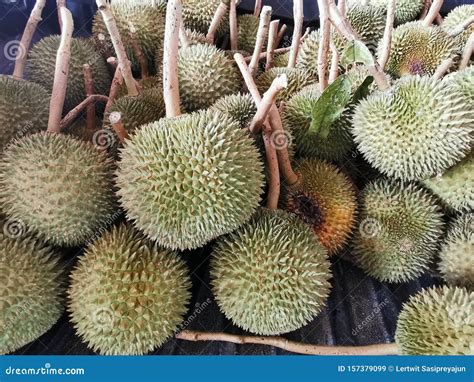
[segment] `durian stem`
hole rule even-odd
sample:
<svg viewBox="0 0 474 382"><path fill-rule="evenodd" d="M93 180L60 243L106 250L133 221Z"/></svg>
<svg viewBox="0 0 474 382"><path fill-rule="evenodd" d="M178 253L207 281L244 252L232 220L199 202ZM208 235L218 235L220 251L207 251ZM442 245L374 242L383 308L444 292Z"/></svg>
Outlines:
<svg viewBox="0 0 474 382"><path fill-rule="evenodd" d="M107 103L105 107L104 114L104 118L108 115L110 108L114 102L117 97L121 85L122 85L123 81L123 77L122 75L119 67L117 67L114 75L110 89Z"/></svg>
<svg viewBox="0 0 474 382"><path fill-rule="evenodd" d="M112 127L119 139L122 144L123 144L128 137L129 137L127 132L122 121L122 117L120 112L111 112L109 116L109 123L110 121Z"/></svg>
<svg viewBox="0 0 474 382"><path fill-rule="evenodd" d="M329 5L328 0L318 0L318 5L320 16L320 23L321 27L320 30L322 31L321 38L318 49L318 78L321 92L324 92L328 85L328 56L330 44L331 25L329 19Z"/></svg>
<svg viewBox="0 0 474 382"><path fill-rule="evenodd" d="M259 60L260 55L262 51L263 46L268 35L269 27L271 19L272 9L270 6L264 6L260 14L260 18L254 50L249 66L249 71L252 76L255 76L258 70Z"/></svg>
<svg viewBox="0 0 474 382"><path fill-rule="evenodd" d="M462 33L463 32L474 23L474 15L466 20L461 24L452 30L451 30L449 34L451 37L455 37Z"/></svg>
<svg viewBox="0 0 474 382"><path fill-rule="evenodd" d="M237 51L238 49L238 32L237 17L236 4L236 0L230 0L229 9L229 20L230 36L230 40L231 50L233 51Z"/></svg>
<svg viewBox="0 0 474 382"><path fill-rule="evenodd" d="M18 48L15 61L15 65L13 73L13 77L20 79L24 78L24 70L28 53L34 33L35 33L38 24L42 19L42 11L45 6L46 0L37 0L33 8L26 25L21 39Z"/></svg>
<svg viewBox="0 0 474 382"><path fill-rule="evenodd" d="M310 33L311 32L311 28L309 27L307 27L305 31L300 40L300 43L303 43L304 41Z"/></svg>
<svg viewBox="0 0 474 382"><path fill-rule="evenodd" d="M381 54L378 61L381 68L384 70L390 56L392 37L394 25L396 5L396 0L389 0L388 3L386 22L383 39L382 46Z"/></svg>
<svg viewBox="0 0 474 382"><path fill-rule="evenodd" d="M438 80L442 78L450 68L454 65L454 61L452 57L448 58L441 62L441 63L437 68L435 72L432 77L433 79Z"/></svg>
<svg viewBox="0 0 474 382"><path fill-rule="evenodd" d="M275 20L270 22L267 46L266 56L265 71L267 71L272 67L275 51L275 44L278 32L279 25L280 21L279 20Z"/></svg>
<svg viewBox="0 0 474 382"><path fill-rule="evenodd" d="M141 48L139 40L135 31L136 30L129 29L129 34L130 40L134 54L136 57L138 61L140 66L141 78L145 79L149 77L149 72L148 61L143 52Z"/></svg>
<svg viewBox="0 0 474 382"><path fill-rule="evenodd" d="M166 114L167 118L179 116L181 114L179 85L178 74L178 61L179 39L179 32L182 21L182 4L181 0L170 0L167 5L165 34L164 47L163 72L163 93L166 109Z"/></svg>
<svg viewBox="0 0 474 382"><path fill-rule="evenodd" d="M420 14L419 20L421 20L425 19L426 15L427 15L432 3L432 0L424 0L423 8Z"/></svg>
<svg viewBox="0 0 474 382"><path fill-rule="evenodd" d="M293 32L292 43L289 57L288 68L295 68L300 46L304 20L303 5L303 0L293 0L293 10L294 28Z"/></svg>
<svg viewBox="0 0 474 382"><path fill-rule="evenodd" d="M56 4L58 16L58 20L60 28L61 33L62 32L63 26L63 21L60 13L60 9L63 7L66 7L66 0L56 0Z"/></svg>
<svg viewBox="0 0 474 382"><path fill-rule="evenodd" d="M179 43L180 43L182 47L189 47L190 44L189 41L185 27L183 22L180 23L179 34Z"/></svg>
<svg viewBox="0 0 474 382"><path fill-rule="evenodd" d="M103 95L90 95L83 101L73 109L67 113L65 117L60 121L60 127L59 131L62 131L81 115L85 109L97 102L107 102L109 98Z"/></svg>
<svg viewBox="0 0 474 382"><path fill-rule="evenodd" d="M271 346L295 353L310 355L353 355L357 356L368 355L395 355L399 354L398 346L394 343L360 346L331 346L306 344L288 340L282 337L276 337L248 336L223 333L212 333L184 330L176 335L177 339L189 341L217 341L228 342L238 344L255 344Z"/></svg>
<svg viewBox="0 0 474 382"><path fill-rule="evenodd" d="M107 59L107 63L110 67L114 74L118 67L118 63L116 58L114 57L108 57Z"/></svg>
<svg viewBox="0 0 474 382"><path fill-rule="evenodd" d="M337 6L340 13L343 17L346 17L346 0L338 0Z"/></svg>
<svg viewBox="0 0 474 382"><path fill-rule="evenodd" d="M57 52L55 69L53 86L50 104L48 125L47 132L60 133L60 123L66 95L68 75L69 73L71 40L74 27L72 15L70 11L65 7L60 7L60 12L63 28L61 34L61 41Z"/></svg>
<svg viewBox="0 0 474 382"><path fill-rule="evenodd" d="M263 138L265 147L267 170L267 176L268 190L266 206L267 208L277 210L280 194L280 178L279 167L276 149L276 146L274 142L274 137L272 133L272 129L267 120L263 128Z"/></svg>
<svg viewBox="0 0 474 382"><path fill-rule="evenodd" d="M339 59L340 61L339 53L333 41L331 41L330 45L332 57L331 58L331 65L329 75L329 83L331 83L335 81L339 75Z"/></svg>
<svg viewBox="0 0 474 382"><path fill-rule="evenodd" d="M92 68L89 64L83 64L83 72L85 85L85 89L86 99L94 94L94 88ZM86 131L90 132L94 131L96 126L95 125L96 120L95 109L95 103L90 103L86 109Z"/></svg>
<svg viewBox="0 0 474 382"><path fill-rule="evenodd" d="M286 33L288 28L286 24L283 24L280 29L278 33L277 38L275 45L275 46L277 49L280 45ZM283 48L288 50L292 47L287 47L289 48Z"/></svg>
<svg viewBox="0 0 474 382"><path fill-rule="evenodd" d="M98 8L102 15L105 24L109 33L116 54L120 69L126 85L129 96L134 96L138 95L138 90L132 74L131 68L122 40L109 4L106 0L96 0Z"/></svg>
<svg viewBox="0 0 474 382"><path fill-rule="evenodd" d="M474 33L471 33L471 34L464 48L461 61L459 66L459 70L461 70L467 67L469 63L471 57L474 53Z"/></svg>
<svg viewBox="0 0 474 382"><path fill-rule="evenodd" d="M433 0L426 16L423 20L423 24L426 26L430 26L436 18L439 13L442 6L444 2L444 0Z"/></svg>
<svg viewBox="0 0 474 382"><path fill-rule="evenodd" d="M260 15L262 8L262 0L256 0L255 2L254 11L253 15L257 17Z"/></svg>
<svg viewBox="0 0 474 382"><path fill-rule="evenodd" d="M218 7L214 15L209 28L208 32L206 36L206 41L210 44L214 44L216 34L222 20L227 13L229 9L229 8L225 3L221 2Z"/></svg>
<svg viewBox="0 0 474 382"><path fill-rule="evenodd" d="M435 18L435 21L439 27L440 26L443 24L444 20L440 13L438 13Z"/></svg>
<svg viewBox="0 0 474 382"><path fill-rule="evenodd" d="M274 103L279 92L280 92L288 86L287 76L284 74L275 78L269 88L264 94L260 102L257 103L257 111L250 124L249 129L252 134L256 134L260 132L267 118L271 108Z"/></svg>
<svg viewBox="0 0 474 382"><path fill-rule="evenodd" d="M286 47L282 48L276 49L274 51L274 54L282 54L286 53L290 51L290 47ZM259 55L258 59L261 60L266 58L267 52L263 52ZM246 56L244 59L247 64L251 61L253 56Z"/></svg>

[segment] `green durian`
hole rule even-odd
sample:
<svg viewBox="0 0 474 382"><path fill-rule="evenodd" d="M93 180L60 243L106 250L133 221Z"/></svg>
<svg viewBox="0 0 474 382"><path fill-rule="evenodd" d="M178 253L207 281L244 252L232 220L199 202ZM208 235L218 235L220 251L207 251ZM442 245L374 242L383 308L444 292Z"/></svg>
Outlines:
<svg viewBox="0 0 474 382"><path fill-rule="evenodd" d="M245 131L239 128L238 123L227 115L210 111L203 111L171 119L163 119L143 127L134 134L122 150L117 179L121 201L129 219L133 220L136 226L151 238L167 248L184 250L202 246L211 240L235 229L247 221L258 206L263 185L263 170L262 162L255 144Z"/></svg>
<svg viewBox="0 0 474 382"><path fill-rule="evenodd" d="M432 75L440 64L445 60L456 55L456 44L454 39L446 34L439 26L425 26L421 21L416 21L404 24L394 29L392 37L390 56L385 69L389 74L395 77L399 77L413 75ZM378 53L380 57L382 46L380 43Z"/></svg>
<svg viewBox="0 0 474 382"><path fill-rule="evenodd" d="M186 27L204 34L208 32L211 22L218 7L222 1L220 0L183 0L182 3L183 20ZM221 35L225 34L228 30L229 23L227 14L221 21L218 30L218 34Z"/></svg>
<svg viewBox="0 0 474 382"><path fill-rule="evenodd" d="M218 100L211 108L211 110L220 112L228 115L234 119L238 123L241 128L245 128L249 125L253 118L257 110L255 102L250 94L232 94L224 97Z"/></svg>
<svg viewBox="0 0 474 382"><path fill-rule="evenodd" d="M43 87L35 83L23 80L15 79L12 77L4 75L0 75L0 149L3 150L6 145L14 138L37 132L47 127L49 111L49 94Z"/></svg>
<svg viewBox="0 0 474 382"><path fill-rule="evenodd" d="M359 103L354 113L352 133L360 151L368 162L375 168L386 175L405 180L416 180L425 179L441 173L455 164L467 155L472 145L472 134L474 127L474 117L472 111L472 103L460 92L455 92L443 82L427 77L409 76L397 82L389 91L373 93Z"/></svg>
<svg viewBox="0 0 474 382"><path fill-rule="evenodd" d="M360 206L360 223L359 230L355 234L353 249L353 261L369 275L383 282L400 283L415 279L427 269L433 260L437 249L439 240L443 232L443 217L439 207L428 193L415 184L385 179L378 179L368 184L362 192Z"/></svg>
<svg viewBox="0 0 474 382"><path fill-rule="evenodd" d="M273 62L273 67L287 67L289 62L289 52L287 52L285 53L275 54ZM300 52L298 56L298 60L300 57L303 44L300 47ZM297 62L297 68L298 66L298 61Z"/></svg>
<svg viewBox="0 0 474 382"><path fill-rule="evenodd" d="M321 36L319 30L316 30L309 33L301 44L298 55L296 67L304 70L308 72L312 75L316 77L318 76L318 55L319 43ZM330 60L332 56L330 54L328 59ZM289 52L288 55L289 58Z"/></svg>
<svg viewBox="0 0 474 382"><path fill-rule="evenodd" d="M106 233L91 244L79 261L71 276L71 284L68 291L71 320L78 334L92 349L104 355L143 355L162 345L178 328L186 312L190 297L191 283L185 263L174 253L161 249L130 228L122 225Z"/></svg>
<svg viewBox="0 0 474 382"><path fill-rule="evenodd" d="M232 60L229 59L224 52L211 45L205 44L199 44L179 49L178 73L181 99L184 107L189 112L209 107L222 97L239 92L242 86L242 81L239 70Z"/></svg>
<svg viewBox="0 0 474 382"><path fill-rule="evenodd" d="M474 16L474 4L463 4L465 5L460 5L455 8L444 18L441 28L447 33L451 32L461 25L470 18ZM456 42L458 46L459 50L463 50L469 38L474 31L474 24L470 23L472 24L467 28L459 35L455 37Z"/></svg>
<svg viewBox="0 0 474 382"><path fill-rule="evenodd" d="M45 245L38 240L26 234L26 226L13 228L13 224L24 224L19 221L7 220L2 222L3 228L0 232L0 354L10 353L35 340L49 330L61 316L63 311L64 286L65 273L57 254L51 247Z"/></svg>
<svg viewBox="0 0 474 382"><path fill-rule="evenodd" d="M249 54L253 53L256 43L260 19L259 17L252 14L243 14L238 16L237 24L238 26L238 32L237 36L238 40L238 49L249 53ZM266 46L266 38L263 45Z"/></svg>
<svg viewBox="0 0 474 382"><path fill-rule="evenodd" d="M64 109L68 111L76 106L86 98L84 81L83 64L90 64L94 82L94 92L97 94L109 94L111 79L105 60L97 50L91 40L82 38L72 38L71 43L71 53L66 95ZM52 91L53 86L57 52L60 44L61 37L57 35L52 35L39 40L31 49L27 61L27 68L30 80L43 86L48 92Z"/></svg>
<svg viewBox="0 0 474 382"><path fill-rule="evenodd" d="M395 23L396 25L405 23L411 21L415 20L422 10L424 5L424 0L396 0L395 17ZM388 0L350 0L349 5L361 3L367 3L373 6L380 7L386 12L388 7Z"/></svg>
<svg viewBox="0 0 474 382"><path fill-rule="evenodd" d="M442 286L425 289L410 298L404 305L398 319L395 339L402 353L408 355L474 355L474 292L470 292L464 288Z"/></svg>
<svg viewBox="0 0 474 382"><path fill-rule="evenodd" d="M12 218L22 220L26 226L39 236L52 244L60 246L79 246L87 241L106 225L112 222L116 213L116 206L113 187L113 163L103 152L96 149L93 144L84 142L67 135L48 133L38 133L14 141L3 154L0 164L0 202L3 212Z"/></svg>
<svg viewBox="0 0 474 382"><path fill-rule="evenodd" d="M465 215L461 215L452 222L447 237L442 246L439 256L438 268L444 280L451 285L457 285L466 287L472 290L474 287L474 213L466 213Z"/></svg>
<svg viewBox="0 0 474 382"><path fill-rule="evenodd" d="M317 241L309 228L294 215L280 210L262 210L253 217L251 221L229 235L219 239L214 249L211 264L212 288L221 311L236 325L250 332L262 335L276 335L296 330L310 322L324 307L329 294L331 273L326 251Z"/></svg>

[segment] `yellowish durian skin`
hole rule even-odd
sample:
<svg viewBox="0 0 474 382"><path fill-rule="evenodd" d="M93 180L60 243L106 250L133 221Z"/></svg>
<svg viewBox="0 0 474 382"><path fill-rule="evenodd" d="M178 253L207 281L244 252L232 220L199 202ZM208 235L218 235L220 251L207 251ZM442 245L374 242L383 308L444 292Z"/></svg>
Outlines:
<svg viewBox="0 0 474 382"><path fill-rule="evenodd" d="M457 29L465 22L470 18L474 16L474 4L464 4L458 6L452 10L450 12L444 19L441 27L446 33L450 33ZM472 22L464 31L457 36L455 38L458 45L458 49L462 51L464 48L469 38L474 31L474 25Z"/></svg>

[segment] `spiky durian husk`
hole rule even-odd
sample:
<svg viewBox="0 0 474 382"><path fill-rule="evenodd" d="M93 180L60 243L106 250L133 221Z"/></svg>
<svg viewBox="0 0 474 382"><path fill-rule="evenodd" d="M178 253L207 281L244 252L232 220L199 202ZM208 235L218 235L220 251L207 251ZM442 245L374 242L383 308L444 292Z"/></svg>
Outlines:
<svg viewBox="0 0 474 382"><path fill-rule="evenodd" d="M395 12L395 24L402 24L410 21L415 20L422 10L424 5L424 0L397 0ZM367 2L371 5L376 6L382 8L386 13L387 9L387 4L389 0L370 0ZM350 0L349 5L356 3L364 2L364 0Z"/></svg>
<svg viewBox="0 0 474 382"><path fill-rule="evenodd" d="M35 340L51 328L63 313L64 269L59 263L59 258L52 248L43 244L38 240L19 231L11 232L14 236L8 235L9 230L4 228L13 222L3 221L4 230L0 230L0 290L0 355L12 352Z"/></svg>
<svg viewBox="0 0 474 382"><path fill-rule="evenodd" d="M259 24L259 17L252 14L244 14L238 16L238 23L237 21L238 29L238 49L251 53L253 53L255 47L257 35ZM265 41L266 44L266 38Z"/></svg>
<svg viewBox="0 0 474 382"><path fill-rule="evenodd" d="M431 196L424 190L413 183L406 183L385 179L379 179L368 184L362 192L360 206L360 226L354 237L353 256L355 263L371 276L383 282L406 282L419 276L428 268L434 257L438 242L443 232L442 212Z"/></svg>
<svg viewBox="0 0 474 382"><path fill-rule="evenodd" d="M452 73L447 76L443 79L445 84L450 87L450 91L458 93L473 105L474 101L474 66L470 66L457 72ZM468 120L474 118L474 108L471 107L465 111L468 116Z"/></svg>
<svg viewBox="0 0 474 382"><path fill-rule="evenodd" d="M219 112L227 114L231 117L237 122L238 122L240 127L244 128L248 126L255 114L257 110L255 103L250 94L232 94L224 97L218 100L211 108L211 110L219 111Z"/></svg>
<svg viewBox="0 0 474 382"><path fill-rule="evenodd" d="M157 6L143 2L136 3L124 1L117 2L113 1L111 8L113 14L125 48L127 55L135 69L139 69L138 60L134 52L130 35L130 31L134 31L138 40L142 53L152 62L157 50L162 49L164 36L165 18L165 7L161 6ZM113 45L103 19L102 15L99 10L94 17L92 30L93 32L93 39L97 47L101 54L108 57L114 55Z"/></svg>
<svg viewBox="0 0 474 382"><path fill-rule="evenodd" d="M274 57L273 63L273 67L286 67L288 66L290 53L289 52L285 52L287 53L277 54ZM300 47L300 54L299 52L298 58L299 58L301 54L302 44ZM298 63L297 61L297 65L298 67Z"/></svg>
<svg viewBox="0 0 474 382"><path fill-rule="evenodd" d="M223 234L228 233L247 221L258 205L263 184L262 161L252 140L230 116L210 111L204 111L172 119L164 119L141 128L131 139L122 151L117 180L122 204L131 220L151 238L166 247L174 249L189 249L196 248Z"/></svg>
<svg viewBox="0 0 474 382"><path fill-rule="evenodd" d="M190 294L191 283L185 263L176 254L159 248L134 230L122 225L106 233L87 248L85 255L81 258L71 277L71 285L68 291L71 319L78 334L93 350L105 355L142 355L162 345L178 328L187 310Z"/></svg>
<svg viewBox="0 0 474 382"><path fill-rule="evenodd" d="M76 106L86 98L85 91L83 69L83 64L89 64L93 73L94 83L94 92L97 94L108 94L111 80L105 60L96 49L92 41L88 39L80 38L72 38L71 43L71 53L69 71L64 110L69 110ZM51 92L53 87L57 51L59 47L61 36L53 35L44 38L34 44L30 51L27 62L27 68L30 80L43 86L47 91Z"/></svg>
<svg viewBox="0 0 474 382"><path fill-rule="evenodd" d="M456 44L454 39L446 34L439 26L424 26L421 22L417 21L404 24L396 28L393 32L390 56L386 66L386 70L391 76L400 77L408 75L432 75L440 64L445 60L456 55ZM382 44L379 45L378 55L381 55Z"/></svg>
<svg viewBox="0 0 474 382"><path fill-rule="evenodd" d="M308 71L302 69L281 67L274 67L260 75L257 79L256 84L261 94L265 93L271 85L274 79L282 74L286 74L288 83L286 88L279 92L276 101L278 103L282 101L287 101L297 92L307 86L316 82L316 78L311 75Z"/></svg>
<svg viewBox="0 0 474 382"><path fill-rule="evenodd" d="M253 333L264 335L276 335L296 330L308 323L323 309L329 293L331 273L326 252L306 225L294 215L280 210L273 211L261 209L251 221L229 235L220 239L215 247L211 264L211 273L213 290L221 310L236 325Z"/></svg>
<svg viewBox="0 0 474 382"><path fill-rule="evenodd" d="M286 202L286 209L294 213L310 226L321 243L331 254L342 248L352 230L355 218L357 205L354 186L350 180L335 166L327 162L315 159L306 159L299 162L296 171L300 180L297 185L287 189Z"/></svg>
<svg viewBox="0 0 474 382"><path fill-rule="evenodd" d="M66 135L46 133L39 133L13 141L4 154L0 163L0 201L4 212L11 217L23 221L27 227L49 242L61 246L72 246L81 245L112 220L116 209L113 187L113 166L111 160L91 144Z"/></svg>
<svg viewBox="0 0 474 382"><path fill-rule="evenodd" d="M465 286L470 289L474 289L474 213L466 213L468 214L462 215L452 222L446 239L441 248L439 259L438 268L443 278L448 284L453 285Z"/></svg>
<svg viewBox="0 0 474 382"><path fill-rule="evenodd" d="M240 90L242 83L240 74L234 62L229 59L224 52L211 45L203 44L199 44L180 49L179 53L178 74L180 86L180 93L184 107L189 111L206 108L211 106L219 99L224 96L236 93Z"/></svg>
<svg viewBox="0 0 474 382"><path fill-rule="evenodd" d="M398 319L395 339L403 354L412 355L472 355L474 351L473 347L474 329L474 292L470 292L464 288L442 286L426 289L411 297L404 305Z"/></svg>
<svg viewBox="0 0 474 382"><path fill-rule="evenodd" d="M457 7L452 10L444 19L443 23L441 24L441 28L448 34L465 22L469 18L474 16L474 4L465 4ZM467 28L459 35L455 37L456 42L459 50L463 50L471 34L474 33L474 24L472 24Z"/></svg>
<svg viewBox="0 0 474 382"><path fill-rule="evenodd" d="M300 49L298 54L296 67L308 71L312 75L317 77L318 73L318 67L317 63L318 59L318 53L320 37L320 33L318 29L308 34L301 45L300 44Z"/></svg>
<svg viewBox="0 0 474 382"><path fill-rule="evenodd" d="M459 92L454 92L442 82L426 77L411 76L398 81L390 91L374 93L359 103L354 114L352 131L359 150L367 161L378 170L387 175L405 180L419 180L441 173L461 160L471 148L474 122L471 103Z"/></svg>
<svg viewBox="0 0 474 382"><path fill-rule="evenodd" d="M49 108L49 94L43 87L35 83L17 79L4 75L0 75L0 149L3 149L13 138L37 132L46 128L48 120Z"/></svg>
<svg viewBox="0 0 474 382"><path fill-rule="evenodd" d="M214 15L220 3L226 1L218 0L182 0L183 8L182 10L184 23L186 27L204 34L207 34ZM228 20L228 14L221 21L219 25L218 32L219 36L225 34L228 30L229 23Z"/></svg>

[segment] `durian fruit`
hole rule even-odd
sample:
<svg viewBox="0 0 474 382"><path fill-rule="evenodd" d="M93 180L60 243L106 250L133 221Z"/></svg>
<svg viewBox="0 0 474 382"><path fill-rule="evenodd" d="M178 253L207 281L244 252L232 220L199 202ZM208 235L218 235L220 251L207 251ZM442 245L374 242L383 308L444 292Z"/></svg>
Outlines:
<svg viewBox="0 0 474 382"><path fill-rule="evenodd" d="M147 240L131 228L122 225L106 233L89 246L72 273L70 287L68 291L71 320L78 334L93 350L105 355L143 355L162 345L178 328L187 310L187 305L190 299L190 291L191 283L185 263L176 254L160 248Z"/></svg>
<svg viewBox="0 0 474 382"><path fill-rule="evenodd" d="M37 132L46 128L48 120L49 110L49 94L43 87L35 83L23 80L15 79L12 77L4 75L0 75L0 151L14 138Z"/></svg>
<svg viewBox="0 0 474 382"><path fill-rule="evenodd" d="M183 20L186 27L204 34L208 32L211 22L218 7L221 2L227 3L226 1L218 0L182 0L182 7ZM218 34L221 35L225 34L228 30L228 14L221 21L218 30Z"/></svg>
<svg viewBox="0 0 474 382"><path fill-rule="evenodd" d="M83 64L90 64L94 80L94 92L97 94L108 94L111 81L110 75L105 60L96 49L92 41L88 39L80 38L72 38L71 43L71 54L67 87L65 102L64 107L66 112L76 106L86 98L83 71ZM28 56L27 65L30 80L43 86L48 92L52 91L53 86L57 51L60 44L61 37L57 35L53 35L44 38L37 42L32 48Z"/></svg>
<svg viewBox="0 0 474 382"><path fill-rule="evenodd" d="M410 298L404 305L398 318L395 339L402 353L408 355L474 355L474 292L470 292L464 288L443 286L425 289Z"/></svg>
<svg viewBox="0 0 474 382"><path fill-rule="evenodd" d="M465 286L470 289L474 289L474 213L468 213L457 218L451 225L446 239L441 248L439 259L438 268L443 278L448 284L453 285Z"/></svg>
<svg viewBox="0 0 474 382"><path fill-rule="evenodd" d="M446 33L450 33L470 18L474 16L474 4L465 4L459 6L455 8L445 17L441 27ZM459 50L463 50L471 34L474 33L474 24L472 24L464 30L461 34L455 37Z"/></svg>
<svg viewBox="0 0 474 382"><path fill-rule="evenodd" d="M49 330L60 317L63 311L64 277L64 270L59 261L59 257L52 248L43 244L38 240L22 232L23 236L9 235L8 230L2 229L0 235L0 354L10 353L35 340ZM4 226L13 223L8 221L2 222Z"/></svg>
<svg viewBox="0 0 474 382"><path fill-rule="evenodd" d="M392 37L390 56L386 66L386 71L391 75L395 77L400 77L410 75L432 75L443 61L451 57L454 57L456 53L456 44L454 39L446 34L440 26L426 26L418 21L404 24L394 29ZM378 55L381 55L382 44L379 45Z"/></svg>
<svg viewBox="0 0 474 382"><path fill-rule="evenodd" d="M362 192L360 206L360 226L354 237L353 256L354 262L359 266L369 275L383 282L401 283L412 280L421 275L429 266L434 258L443 229L442 213L432 197L424 190L415 184L385 179L378 179L368 184Z"/></svg>
<svg viewBox="0 0 474 382"><path fill-rule="evenodd" d="M402 24L411 21L415 20L422 10L424 5L424 0L397 0L396 4L395 15L395 24ZM382 8L386 13L387 9L389 0L369 0L368 3L371 5ZM368 0L350 0L349 5L360 3L367 3Z"/></svg>
<svg viewBox="0 0 474 382"><path fill-rule="evenodd" d="M298 329L310 322L324 307L329 294L331 273L326 251L317 241L309 228L294 215L280 210L275 211L262 209L253 217L251 221L229 235L219 239L213 252L211 263L212 288L221 311L236 325L255 334L266 335L277 335Z"/></svg>
<svg viewBox="0 0 474 382"><path fill-rule="evenodd" d="M242 86L242 82L240 74L234 62L228 58L224 52L211 45L205 44L199 44L179 49L178 74L180 89L180 95L184 106L187 111L194 111L212 106L219 99L227 95L239 92Z"/></svg>
<svg viewBox="0 0 474 382"><path fill-rule="evenodd" d="M256 84L260 93L263 94L268 90L275 78L283 74L287 75L287 87L277 94L276 102L279 103L282 101L287 101L296 93L303 88L316 82L316 78L307 71L302 69L282 67L274 67L263 73L256 79Z"/></svg>
<svg viewBox="0 0 474 382"><path fill-rule="evenodd" d="M298 215L305 223L309 225L323 246L332 254L341 249L346 242L353 228L357 206L355 189L351 181L335 166L327 162L315 159L306 159L299 162L296 172L300 180L297 185L287 189L286 202L286 209Z"/></svg>
<svg viewBox="0 0 474 382"><path fill-rule="evenodd" d="M319 43L321 35L318 29L309 33L301 44L300 49L298 54L296 67L304 70L308 72L312 75L317 77L318 73L318 55ZM329 60L331 60L331 53L329 53Z"/></svg>
<svg viewBox="0 0 474 382"><path fill-rule="evenodd" d="M211 110L216 111L227 114L234 119L238 123L241 128L245 128L249 125L253 118L257 110L254 100L250 94L233 94L220 98L211 108Z"/></svg>
<svg viewBox="0 0 474 382"><path fill-rule="evenodd" d="M38 133L13 141L3 155L0 165L0 201L4 212L11 218L22 220L28 228L50 243L60 246L77 246L84 243L113 219L116 209L113 187L113 165L110 159L93 145L66 135L47 133Z"/></svg>
<svg viewBox="0 0 474 382"><path fill-rule="evenodd" d="M262 162L257 149L248 134L229 116L211 111L203 111L171 119L163 119L143 127L134 134L122 150L117 180L121 202L127 213L128 218L134 221L137 227L165 247L182 250L196 248L223 234L228 233L247 221L258 206L263 185Z"/></svg>
<svg viewBox="0 0 474 382"><path fill-rule="evenodd" d="M289 60L290 52L288 52L284 53L276 54L274 57L273 63L273 67L287 67L289 62ZM300 52L298 56L298 60L301 54L301 51L303 44L300 47ZM297 61L297 66L298 68L298 63L299 61Z"/></svg>
<svg viewBox="0 0 474 382"><path fill-rule="evenodd" d="M423 181L423 185L435 194L449 207L457 211L463 211L474 210L474 180L472 175L474 172L474 154L472 153L460 162L443 173L439 175Z"/></svg>
<svg viewBox="0 0 474 382"><path fill-rule="evenodd" d="M418 180L427 178L441 173L461 160L470 150L472 143L472 134L474 127L474 121L471 102L459 92L455 92L442 81L438 81L428 77L409 76L398 81L390 91L373 93L359 103L354 113L352 133L359 150L370 164L384 174L405 180Z"/></svg>
<svg viewBox="0 0 474 382"><path fill-rule="evenodd" d="M256 44L257 34L259 26L259 17L252 14L243 14L238 16L238 22L237 20L238 30L238 36L237 34L238 42L238 48L243 51L250 53L253 53Z"/></svg>
<svg viewBox="0 0 474 382"><path fill-rule="evenodd" d="M143 1L139 2L133 2L122 0L118 2L113 1L111 9L124 45L127 55L135 69L139 69L138 60L134 52L130 35L131 31L135 33L138 40L141 51L150 61L152 61L158 49L162 49L162 44L164 36L166 5L161 2L157 5ZM114 55L113 45L109 34L104 22L102 14L98 11L94 17L92 30L93 34L93 39L99 51L105 56Z"/></svg>

